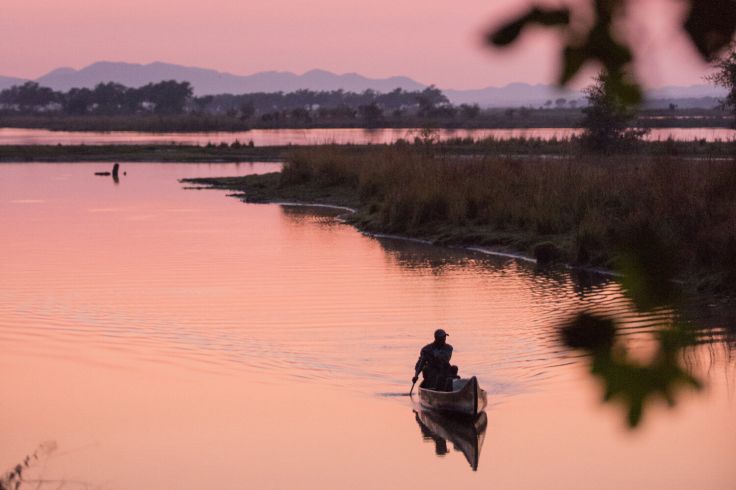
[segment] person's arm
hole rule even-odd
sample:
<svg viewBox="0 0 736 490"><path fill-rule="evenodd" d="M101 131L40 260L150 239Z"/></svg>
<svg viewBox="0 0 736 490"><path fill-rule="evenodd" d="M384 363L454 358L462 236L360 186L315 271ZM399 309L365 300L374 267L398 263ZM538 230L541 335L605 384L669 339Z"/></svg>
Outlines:
<svg viewBox="0 0 736 490"><path fill-rule="evenodd" d="M411 381L415 384L418 379L419 374L422 370L425 364L425 359L421 354L415 366L415 373Z"/></svg>
<svg viewBox="0 0 736 490"><path fill-rule="evenodd" d="M415 373L418 374L421 370L424 364L424 357L421 353L415 365Z"/></svg>
<svg viewBox="0 0 736 490"><path fill-rule="evenodd" d="M422 370L427 361L427 354L424 348L420 352L419 358L415 366L415 374L412 380L415 383L418 379L419 374Z"/></svg>

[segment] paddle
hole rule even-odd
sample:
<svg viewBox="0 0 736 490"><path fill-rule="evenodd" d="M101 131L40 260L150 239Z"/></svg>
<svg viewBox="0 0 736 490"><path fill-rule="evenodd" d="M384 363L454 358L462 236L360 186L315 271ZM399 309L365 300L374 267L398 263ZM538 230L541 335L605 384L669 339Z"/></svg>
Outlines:
<svg viewBox="0 0 736 490"><path fill-rule="evenodd" d="M410 398L412 396L413 390L416 383L417 378L416 376L413 380L413 381L409 394Z"/></svg>

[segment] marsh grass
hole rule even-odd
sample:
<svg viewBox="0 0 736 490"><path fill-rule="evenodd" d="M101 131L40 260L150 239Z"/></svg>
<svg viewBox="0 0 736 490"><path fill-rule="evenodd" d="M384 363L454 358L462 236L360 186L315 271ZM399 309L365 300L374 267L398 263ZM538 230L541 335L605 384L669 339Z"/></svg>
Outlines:
<svg viewBox="0 0 736 490"><path fill-rule="evenodd" d="M352 128L421 128L425 127L455 129L512 129L535 128L580 128L583 115L580 108L551 109L515 108L491 108L482 110L478 116L469 118L459 116L421 117L416 114L404 113L398 116L386 114L377 121L370 122L358 117L320 117L319 112L312 111L308 118L280 117L276 118L244 117L239 113L233 115L196 112L164 115L150 114L96 114L76 115L57 113L20 114L10 111L0 111L0 123L3 127L32 128L71 131L115 131L182 132L243 131L250 129L261 129ZM734 118L724 111L700 108L690 109L645 109L639 112L633 124L638 127L732 127Z"/></svg>
<svg viewBox="0 0 736 490"><path fill-rule="evenodd" d="M706 271L719 277L715 282L736 279L736 161L719 159L687 160L673 156L605 156L585 154L554 158L528 156L471 158L438 155L414 146L398 146L358 152L332 147L294 151L284 166L278 185L281 190L296 186L316 188L329 195L330 189L358 197L359 212L353 220L365 229L429 238L441 243L466 243L507 246L530 252L538 243L551 242L557 246L563 259L572 263L609 267L613 266L619 251L640 239L664 244L668 264L676 264L683 272Z"/></svg>

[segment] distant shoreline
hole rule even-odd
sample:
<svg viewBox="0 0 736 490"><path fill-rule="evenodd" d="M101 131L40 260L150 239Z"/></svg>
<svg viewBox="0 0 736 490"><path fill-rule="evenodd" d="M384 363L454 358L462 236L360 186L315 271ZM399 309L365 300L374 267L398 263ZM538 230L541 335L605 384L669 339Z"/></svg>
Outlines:
<svg viewBox="0 0 736 490"><path fill-rule="evenodd" d="M334 144L312 145L260 146L245 145L240 142L202 145L184 144L39 145L0 145L0 162L58 162L62 163L85 162L177 162L181 163L283 161L295 151L314 149L326 150L343 149L357 155L383 148L412 148L422 151L430 151L435 155L468 158L481 158L491 156L507 158L515 158L531 156L539 158L557 158L586 154L576 138L562 139L519 138L474 140L469 138L456 138L444 141L418 137L413 142L403 141L391 144ZM736 140L711 142L666 140L662 141L641 141L616 150L614 154L638 156L669 156L701 160L714 159L731 159L736 153Z"/></svg>
<svg viewBox="0 0 736 490"><path fill-rule="evenodd" d="M192 114L170 115L89 115L81 116L49 114L26 115L0 114L0 128L35 129L75 132L129 132L174 133L237 132L268 129L410 129L421 128L446 129L512 129L579 128L584 114L579 110L556 109L508 108L504 109L487 109L478 116L470 119L463 119L455 117L420 117L413 115L393 116L387 115L368 124L365 120L352 118L312 119L285 119L277 121L264 121L257 118L245 119L223 115L204 115ZM726 113L709 109L643 109L631 124L636 127L655 128L734 128L734 118Z"/></svg>
<svg viewBox="0 0 736 490"><path fill-rule="evenodd" d="M176 145L166 144L164 145L0 145L0 163L46 162L52 163L99 162L167 162L190 163L233 163L253 161L281 161L292 148L275 146L255 148L229 145L221 146Z"/></svg>

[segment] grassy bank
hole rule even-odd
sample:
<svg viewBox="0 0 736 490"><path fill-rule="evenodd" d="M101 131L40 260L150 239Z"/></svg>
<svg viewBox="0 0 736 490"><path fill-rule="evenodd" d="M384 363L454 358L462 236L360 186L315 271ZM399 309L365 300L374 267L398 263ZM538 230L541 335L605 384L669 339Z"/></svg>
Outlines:
<svg viewBox="0 0 736 490"><path fill-rule="evenodd" d="M180 145L164 144L162 145L12 145L0 146L0 162L114 162L232 162L255 161L277 161L283 159L290 147L260 147L256 148L239 145L235 146L222 145L212 146Z"/></svg>
<svg viewBox="0 0 736 490"><path fill-rule="evenodd" d="M143 145L129 144L109 145L0 145L0 162L148 161L207 162L272 161L283 159L296 149L311 149L317 152L333 152L337 147L346 155L373 155L380 150L413 152L434 157L460 157L480 159L492 156L526 156L534 158L558 158L562 157L589 158L577 139L548 140L527 138L473 140L458 138L437 142L436 133L430 132L411 141L400 141L393 145L361 145L269 146L250 146L239 143L210 145L165 144ZM701 159L706 158L729 158L736 153L736 141L727 142L683 141L666 140L647 142L632 142L616 147L618 155L684 157Z"/></svg>
<svg viewBox="0 0 736 490"><path fill-rule="evenodd" d="M316 113L299 117L287 115L277 118L230 116L222 114L204 114L192 113L169 115L138 114L128 115L71 115L47 113L31 114L0 113L0 127L43 129L63 131L101 131L182 132L220 132L247 131L251 129L374 128L420 128L427 127L457 129L512 129L535 128L573 128L580 127L583 115L580 109L553 109L509 108L505 109L486 109L475 117L469 118L457 116L447 117L420 117L414 114L386 115L369 121L355 117L334 117L322 118ZM642 110L631 124L649 128L733 127L733 118L724 112L704 109Z"/></svg>
<svg viewBox="0 0 736 490"><path fill-rule="evenodd" d="M252 124L235 117L185 114L175 115L86 115L82 116L57 114L44 114L26 115L4 114L0 116L0 126L5 127L35 129L46 129L56 131L91 131L96 132L129 131L157 133L168 132L223 132L246 131L252 129Z"/></svg>
<svg viewBox="0 0 736 490"><path fill-rule="evenodd" d="M628 264L647 261L651 267L676 268L680 277L695 280L706 286L724 286L736 279L736 167L734 160L704 159L695 162L672 156L578 156L554 158L489 156L478 160L436 154L412 147L394 146L356 152L337 147L300 150L291 153L281 173L228 179L204 179L197 182L244 193L247 200L318 202L356 207L359 211L349 219L363 230L425 238L441 244L487 245L535 254L543 261L558 260L574 264L621 269L623 257L629 257Z"/></svg>

